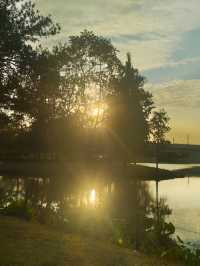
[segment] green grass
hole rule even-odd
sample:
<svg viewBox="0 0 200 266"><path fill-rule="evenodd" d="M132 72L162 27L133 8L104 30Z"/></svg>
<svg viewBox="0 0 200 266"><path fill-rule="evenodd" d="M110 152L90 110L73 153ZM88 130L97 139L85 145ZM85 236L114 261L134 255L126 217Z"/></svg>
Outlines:
<svg viewBox="0 0 200 266"><path fill-rule="evenodd" d="M82 266L177 266L177 264L168 263L157 258L149 257L139 253L113 245L107 242L96 242L90 239L83 238L77 235L67 234L47 228L47 227L34 223L30 223L12 218L4 217L0 216L0 266Z"/></svg>

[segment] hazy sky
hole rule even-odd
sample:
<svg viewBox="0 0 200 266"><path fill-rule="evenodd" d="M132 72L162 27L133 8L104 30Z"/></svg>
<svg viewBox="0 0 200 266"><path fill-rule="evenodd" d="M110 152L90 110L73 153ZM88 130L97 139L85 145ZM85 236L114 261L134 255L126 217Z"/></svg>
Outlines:
<svg viewBox="0 0 200 266"><path fill-rule="evenodd" d="M172 129L170 137L174 136L176 142L186 143L186 134L190 134L190 139L191 143L200 143L200 127L199 123L200 109L200 0L192 0L188 1L184 0L35 0L37 6L43 14L51 14L56 21L59 22L62 28L61 34L48 41L48 45L62 41L66 41L69 35L78 34L85 29L92 30L98 34L110 38L115 46L119 49L119 56L123 59L127 51L131 52L134 64L148 79L147 87L153 92L157 105L166 109L171 119L171 125Z"/></svg>

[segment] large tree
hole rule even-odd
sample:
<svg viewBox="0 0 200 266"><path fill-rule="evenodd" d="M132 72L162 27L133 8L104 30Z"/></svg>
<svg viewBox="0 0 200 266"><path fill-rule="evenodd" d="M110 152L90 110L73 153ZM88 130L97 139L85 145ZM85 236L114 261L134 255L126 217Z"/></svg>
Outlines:
<svg viewBox="0 0 200 266"><path fill-rule="evenodd" d="M5 0L0 2L0 89L1 87L0 96L0 108L10 109L11 107L12 98L15 97L15 86L18 82L19 76L22 71L26 71L30 66L30 61L35 54L33 50L33 44L35 45L41 37L45 37L56 34L60 29L58 25L53 23L50 16L43 17L31 1L19 0Z"/></svg>
<svg viewBox="0 0 200 266"><path fill-rule="evenodd" d="M127 54L127 60L124 65L121 66L121 70L118 76L113 79L113 86L114 90L109 99L109 108L107 124L110 132L111 138L113 138L118 149L118 154L124 158L122 159L126 162L131 160L135 160L141 156L144 152L144 144L148 137L149 132L148 127L148 119L150 114L153 107L153 103L151 94L144 91L143 87L145 82L145 77L141 76L137 69L132 66L131 58L130 54Z"/></svg>
<svg viewBox="0 0 200 266"><path fill-rule="evenodd" d="M105 107L105 98L111 89L110 83L113 76L118 74L120 62L117 56L117 51L112 45L110 41L91 32L85 31L78 36L71 36L66 44L54 47L52 51L38 49L30 62L30 69L20 75L20 79L15 90L15 96L12 100L14 111L28 116L32 122L34 128L37 128L37 136L42 134L41 138L47 140L45 132L49 132L49 127L51 127L51 133L56 131L55 124L58 132L61 128L60 134L65 131L61 123L65 123L65 129L74 126L81 132L82 131L82 138L86 137L85 132L87 131L87 138L94 136L93 128L98 127L99 123L102 119L104 111L103 104ZM68 142L69 134L66 134L66 139L60 138L56 139L63 139L63 142ZM90 146L94 144L90 140ZM79 142L75 141L76 145Z"/></svg>
<svg viewBox="0 0 200 266"><path fill-rule="evenodd" d="M50 16L42 16L36 8L34 3L32 1L20 0L4 0L0 2L0 114L3 119L0 119L0 128L1 140L5 143L11 143L8 137L11 134L13 138L19 133L18 130L26 124L27 120L24 119L24 114L27 114L27 98L19 97L21 95L25 92L24 88L33 70L33 65L35 63L39 53L34 48L39 44L42 37L46 37L52 35L54 35L59 32L60 28L58 24L54 24ZM7 136L8 142L5 141L4 135Z"/></svg>
<svg viewBox="0 0 200 266"><path fill-rule="evenodd" d="M69 36L69 43L65 47L66 57L65 65L63 65L63 77L66 77L66 85L70 90L74 92L75 96L70 103L74 105L73 108L77 109L83 113L87 121L95 107L97 110L97 120L95 124L98 124L99 117L98 111L102 108L101 104L105 101L105 98L111 88L109 85L112 77L118 73L119 69L120 61L117 56L117 50L108 39L96 35L92 32L86 30L77 36Z"/></svg>

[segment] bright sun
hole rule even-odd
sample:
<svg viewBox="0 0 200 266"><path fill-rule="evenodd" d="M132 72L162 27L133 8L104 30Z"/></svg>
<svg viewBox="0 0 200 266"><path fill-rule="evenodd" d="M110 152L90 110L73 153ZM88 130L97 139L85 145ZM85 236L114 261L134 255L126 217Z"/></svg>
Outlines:
<svg viewBox="0 0 200 266"><path fill-rule="evenodd" d="M97 116L99 111L98 112L98 108L94 108L91 112L92 116L96 117Z"/></svg>
<svg viewBox="0 0 200 266"><path fill-rule="evenodd" d="M96 200L96 193L95 189L92 189L90 193L90 202L91 204L95 204Z"/></svg>
<svg viewBox="0 0 200 266"><path fill-rule="evenodd" d="M101 106L100 108L96 107L91 110L91 114L93 117L102 116L102 115L104 111L104 110Z"/></svg>

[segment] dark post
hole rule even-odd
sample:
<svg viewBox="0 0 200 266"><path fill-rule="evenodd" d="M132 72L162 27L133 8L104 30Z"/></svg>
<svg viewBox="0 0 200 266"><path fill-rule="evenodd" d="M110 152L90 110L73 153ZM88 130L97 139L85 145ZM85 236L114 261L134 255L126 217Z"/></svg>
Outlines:
<svg viewBox="0 0 200 266"><path fill-rule="evenodd" d="M156 145L156 209L157 223L157 227L159 224L159 144L158 142L154 145Z"/></svg>

